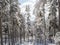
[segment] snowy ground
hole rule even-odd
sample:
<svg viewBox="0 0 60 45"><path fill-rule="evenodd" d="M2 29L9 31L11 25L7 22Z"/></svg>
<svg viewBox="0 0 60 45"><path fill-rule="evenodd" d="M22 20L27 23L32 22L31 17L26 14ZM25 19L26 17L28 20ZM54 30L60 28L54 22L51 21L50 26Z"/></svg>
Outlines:
<svg viewBox="0 0 60 45"><path fill-rule="evenodd" d="M19 42L14 45L45 45L45 44L43 43L39 43L35 42L36 43L32 42L25 42L21 43ZM46 44L47 45L55 45L57 44L53 44L49 43L50 44ZM7 43L6 45L8 45Z"/></svg>
<svg viewBox="0 0 60 45"><path fill-rule="evenodd" d="M15 45L45 45L45 43L41 40L42 41L37 41L32 39L32 40L27 41L26 39L26 41L22 40L21 44L20 41L16 42ZM57 45L53 43L50 43L47 41L46 40L46 45ZM9 45L7 41L6 45ZM20 39L19 38L19 40L20 40ZM4 43L4 45L5 45L5 44Z"/></svg>
<svg viewBox="0 0 60 45"><path fill-rule="evenodd" d="M28 45L26 44L31 45L46 45L43 43L36 43L38 42L34 43L29 42L25 42L21 44L15 44L18 45ZM55 44L45 44L48 45L57 45Z"/></svg>
<svg viewBox="0 0 60 45"><path fill-rule="evenodd" d="M16 44L15 42L15 45L45 45L42 41L42 43L34 41L29 40L31 41L27 42L29 41L22 41L22 42L21 44L19 40ZM46 42L46 45L57 45L55 44ZM2 45L9 45L8 42L5 44ZM11 44L10 43L10 45L11 45Z"/></svg>

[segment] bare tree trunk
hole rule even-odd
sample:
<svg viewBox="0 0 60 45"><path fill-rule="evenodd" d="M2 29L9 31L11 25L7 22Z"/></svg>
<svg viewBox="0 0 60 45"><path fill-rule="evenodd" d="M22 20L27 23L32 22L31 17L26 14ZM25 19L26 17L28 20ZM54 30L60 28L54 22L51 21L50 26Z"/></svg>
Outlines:
<svg viewBox="0 0 60 45"><path fill-rule="evenodd" d="M58 0L59 6L59 32L60 30L60 0Z"/></svg>
<svg viewBox="0 0 60 45"><path fill-rule="evenodd" d="M0 20L0 29L1 41L1 45L3 45L3 41L2 34L1 22L1 17Z"/></svg>
<svg viewBox="0 0 60 45"><path fill-rule="evenodd" d="M2 24L1 19L2 13L2 9L1 7L0 16L0 34L1 38L0 36L1 40L1 45L3 45L3 41L2 34Z"/></svg>
<svg viewBox="0 0 60 45"><path fill-rule="evenodd" d="M10 37L9 33L10 29L10 26L8 26L8 45L10 45Z"/></svg>
<svg viewBox="0 0 60 45"><path fill-rule="evenodd" d="M44 3L43 5L43 9L44 21L44 38L45 36L44 40L44 44L46 45L46 26L45 17L44 13L45 15L44 11L45 13L44 7Z"/></svg>

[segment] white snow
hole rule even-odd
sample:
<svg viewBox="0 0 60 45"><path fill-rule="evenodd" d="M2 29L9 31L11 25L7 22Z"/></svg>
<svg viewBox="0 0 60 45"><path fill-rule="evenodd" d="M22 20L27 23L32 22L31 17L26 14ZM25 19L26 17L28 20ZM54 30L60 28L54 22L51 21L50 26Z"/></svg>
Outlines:
<svg viewBox="0 0 60 45"><path fill-rule="evenodd" d="M55 44L48 44L51 45L57 45Z"/></svg>

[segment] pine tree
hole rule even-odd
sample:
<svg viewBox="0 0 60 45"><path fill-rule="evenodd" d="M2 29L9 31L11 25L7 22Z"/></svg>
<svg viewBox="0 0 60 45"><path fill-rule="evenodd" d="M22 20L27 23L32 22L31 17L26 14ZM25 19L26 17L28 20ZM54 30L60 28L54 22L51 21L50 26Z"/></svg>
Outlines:
<svg viewBox="0 0 60 45"><path fill-rule="evenodd" d="M18 0L10 0L10 15L11 27L10 33L11 41L12 45L15 45L15 37L18 35L15 36L16 33L18 33L16 27L17 29L17 23L16 16L16 12L18 12Z"/></svg>
<svg viewBox="0 0 60 45"><path fill-rule="evenodd" d="M45 27L46 29L45 22L45 17L44 13L45 9L44 11L44 6L46 2L45 0L41 0L37 1L37 2L35 6L35 10L33 11L35 11L36 19L36 25L37 29L36 27L36 34L37 32L36 36L37 34L36 39L37 37L40 42L41 36L42 33L44 37L42 38L45 40L44 38L45 38L45 29L46 31ZM39 34L39 35L38 36L38 34Z"/></svg>
<svg viewBox="0 0 60 45"><path fill-rule="evenodd" d="M46 18L46 28L49 35L46 36L49 38L54 37L57 31L58 31L57 18L57 13L56 15L57 9L56 8L57 4L56 6L57 0L47 0L47 2L45 6L46 8L44 9L48 11L44 13L47 15ZM47 14L47 12L48 12L48 13Z"/></svg>
<svg viewBox="0 0 60 45"><path fill-rule="evenodd" d="M0 3L2 4L1 7L3 8L0 8L2 11L1 10L0 12L2 12L1 15L2 13L1 18L1 23L0 23L2 26L3 28L2 29L1 28L2 38L1 36L2 39L1 40L2 44L1 45L3 45L3 43L5 43L6 45L6 39L7 41L6 36L6 35L7 31L8 31L7 26L6 28L4 27L3 26L4 26L4 23L5 25L8 21L7 18L8 20L9 10L8 8L9 8L8 4L9 4L9 1L7 0L1 0ZM3 31L6 33L4 34L3 35ZM4 38L5 38L5 41L3 42ZM4 36L5 36L6 37L2 37ZM8 7L7 7L7 6L8 6ZM4 30L3 30L3 29L4 29Z"/></svg>
<svg viewBox="0 0 60 45"><path fill-rule="evenodd" d="M25 24L26 28L26 33L27 31L26 36L26 37L28 40L29 42L29 37L30 25L30 12L29 14L30 9L29 5L26 5L26 13L27 11L26 15L27 17L26 18L26 22L25 20L26 26Z"/></svg>

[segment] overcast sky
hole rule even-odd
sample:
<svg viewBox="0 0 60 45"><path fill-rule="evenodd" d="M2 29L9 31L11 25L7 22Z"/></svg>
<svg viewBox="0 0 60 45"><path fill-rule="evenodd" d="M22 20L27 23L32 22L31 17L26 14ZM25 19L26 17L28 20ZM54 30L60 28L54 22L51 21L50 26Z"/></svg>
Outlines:
<svg viewBox="0 0 60 45"><path fill-rule="evenodd" d="M21 4L27 2L29 0L19 0L19 1Z"/></svg>
<svg viewBox="0 0 60 45"><path fill-rule="evenodd" d="M28 4L30 7L30 17L31 15L30 19L32 22L35 18L35 16L33 14L33 7L34 9L33 5L35 1L36 0L19 0L20 4L21 3L20 7L21 9L21 13L24 14L25 14L25 8L26 10L25 6Z"/></svg>
<svg viewBox="0 0 60 45"><path fill-rule="evenodd" d="M26 2L33 2L33 3L37 0L20 0L18 1L22 4Z"/></svg>

